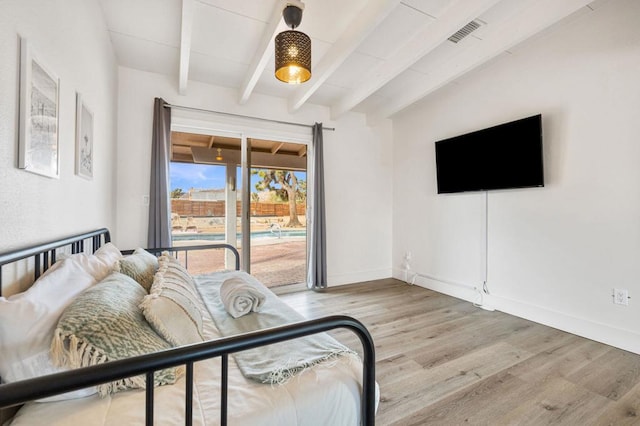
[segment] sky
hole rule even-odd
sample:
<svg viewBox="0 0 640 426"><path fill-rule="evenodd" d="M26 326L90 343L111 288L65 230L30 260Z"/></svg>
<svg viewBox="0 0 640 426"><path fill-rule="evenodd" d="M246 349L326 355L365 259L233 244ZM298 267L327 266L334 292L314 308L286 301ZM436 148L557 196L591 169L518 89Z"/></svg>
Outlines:
<svg viewBox="0 0 640 426"><path fill-rule="evenodd" d="M179 188L186 192L191 188L198 189L225 188L225 167L212 165L200 164L170 162L170 190ZM296 176L300 179L306 179L306 173L302 172L295 172ZM252 182L251 186L252 192L255 192L255 183L258 176L252 176ZM238 187L240 190L241 177L240 168L238 168L237 177Z"/></svg>
<svg viewBox="0 0 640 426"><path fill-rule="evenodd" d="M225 168L222 166L216 166L200 164L177 163L173 162L170 165L170 189L182 188L185 193L191 188L201 189L220 188L224 188L225 184Z"/></svg>

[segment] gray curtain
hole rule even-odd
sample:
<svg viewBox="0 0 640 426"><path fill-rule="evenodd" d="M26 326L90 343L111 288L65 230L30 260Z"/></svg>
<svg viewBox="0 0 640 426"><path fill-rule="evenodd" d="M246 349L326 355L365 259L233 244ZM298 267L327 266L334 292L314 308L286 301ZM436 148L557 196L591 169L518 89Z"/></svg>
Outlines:
<svg viewBox="0 0 640 426"><path fill-rule="evenodd" d="M308 230L309 234L309 265L307 281L307 285L310 289L317 290L321 290L327 287L326 243L326 226L325 207L324 184L323 138L322 123L316 123L313 127L313 156L314 160L313 167L312 214L312 219Z"/></svg>
<svg viewBox="0 0 640 426"><path fill-rule="evenodd" d="M152 138L151 173L149 199L149 215L147 248L171 247L170 203L168 194L169 186L169 165L171 110L161 98L155 98L154 105L153 131Z"/></svg>

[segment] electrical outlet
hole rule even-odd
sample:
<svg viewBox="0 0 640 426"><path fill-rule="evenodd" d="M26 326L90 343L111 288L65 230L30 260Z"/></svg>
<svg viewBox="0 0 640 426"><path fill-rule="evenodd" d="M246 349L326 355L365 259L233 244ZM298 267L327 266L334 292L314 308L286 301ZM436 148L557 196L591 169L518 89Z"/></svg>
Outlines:
<svg viewBox="0 0 640 426"><path fill-rule="evenodd" d="M613 303L615 304L624 305L628 305L628 300L629 298L627 289L622 289L614 288L613 291Z"/></svg>

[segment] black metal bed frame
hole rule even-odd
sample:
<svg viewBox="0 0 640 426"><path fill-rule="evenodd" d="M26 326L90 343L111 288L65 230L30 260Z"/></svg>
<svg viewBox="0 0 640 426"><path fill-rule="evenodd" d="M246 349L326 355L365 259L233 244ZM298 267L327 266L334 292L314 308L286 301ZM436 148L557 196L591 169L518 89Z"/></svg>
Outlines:
<svg viewBox="0 0 640 426"><path fill-rule="evenodd" d="M357 335L363 345L363 372L361 410L361 423L367 426L375 424L375 351L372 337L364 325L354 318L346 316L331 316L305 321L175 348L159 352L82 368L12 383L0 384L0 408L15 406L29 401L142 374L146 375L145 424L149 426L154 424L154 394L153 377L155 371L181 365L186 367L185 425L192 425L193 369L194 362L217 357L221 357L221 425L227 425L228 359L229 354L339 328L348 329ZM105 228L22 249L0 255L0 296L2 289L2 266L31 257L35 258L34 275L36 279L55 262L58 249L69 246L72 253L84 252L86 240L91 244L91 250L95 252L101 245L110 241L110 232ZM234 254L236 270L240 269L239 252L230 244L212 244L208 245L147 249L154 254L165 251L177 252L184 251L186 263L189 251L218 248L231 250ZM122 253L131 253L132 249Z"/></svg>

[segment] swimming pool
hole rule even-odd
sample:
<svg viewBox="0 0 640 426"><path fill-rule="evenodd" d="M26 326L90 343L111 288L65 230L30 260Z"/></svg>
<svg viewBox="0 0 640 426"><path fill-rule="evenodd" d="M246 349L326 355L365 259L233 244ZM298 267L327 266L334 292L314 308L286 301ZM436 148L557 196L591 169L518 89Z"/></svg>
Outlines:
<svg viewBox="0 0 640 426"><path fill-rule="evenodd" d="M306 237L306 230L277 230L271 231L267 230L265 231L257 231L251 232L251 239L267 238L272 239L295 237ZM225 233L181 233L179 234L172 234L172 241L209 240L212 241L225 241ZM241 239L242 233L237 234L238 239Z"/></svg>

